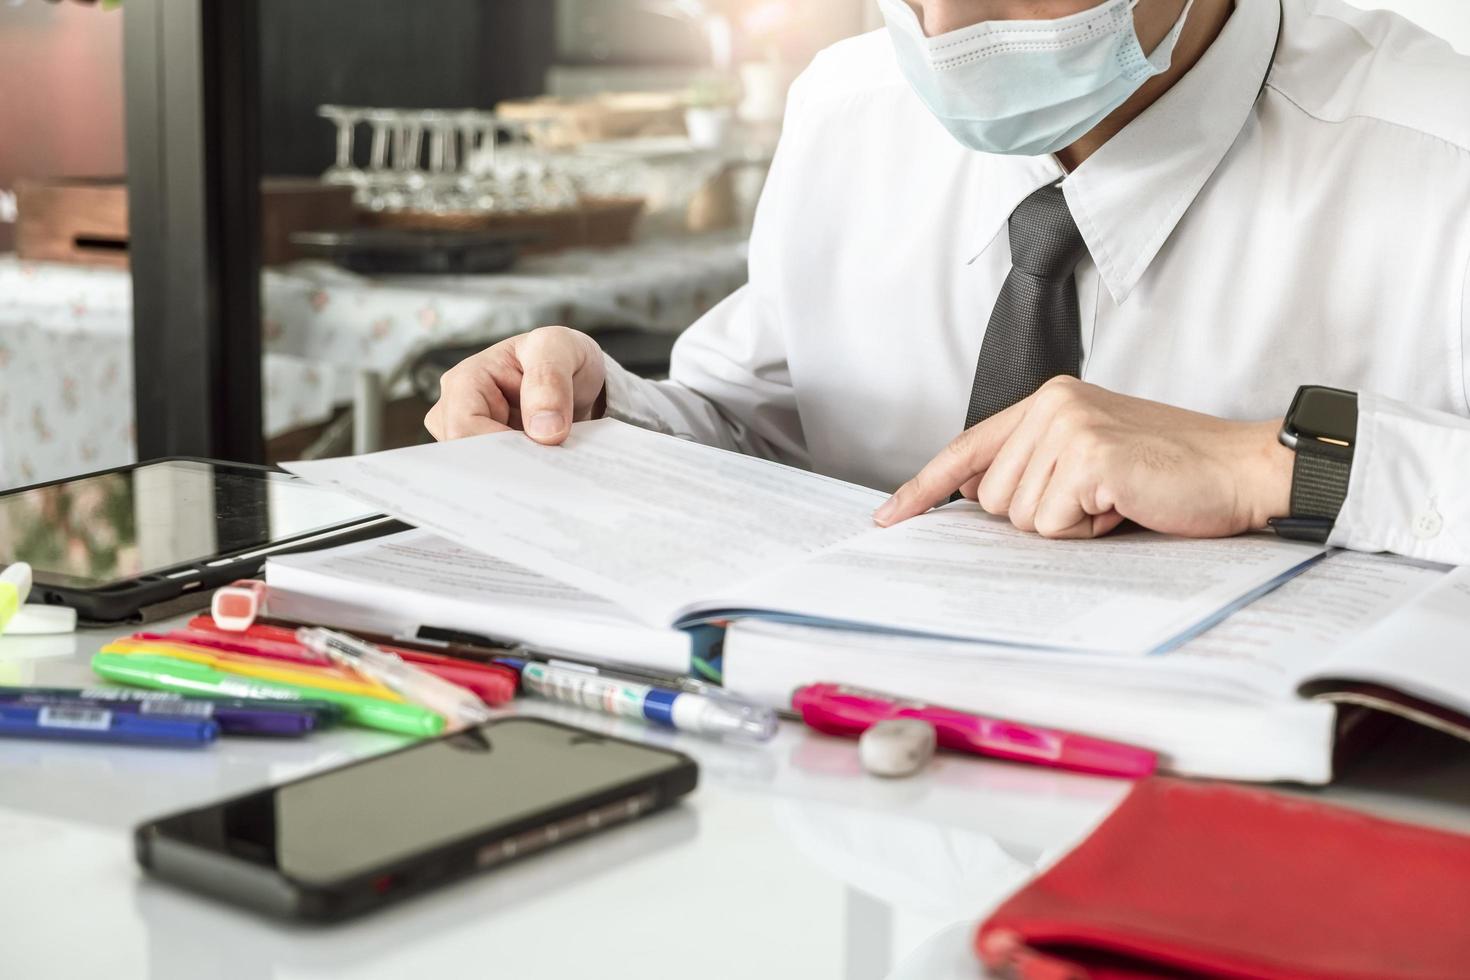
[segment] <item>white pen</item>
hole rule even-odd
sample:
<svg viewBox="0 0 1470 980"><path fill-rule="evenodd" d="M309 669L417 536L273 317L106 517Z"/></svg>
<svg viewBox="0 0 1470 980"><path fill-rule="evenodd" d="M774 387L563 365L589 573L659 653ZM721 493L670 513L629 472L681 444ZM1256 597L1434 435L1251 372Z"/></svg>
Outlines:
<svg viewBox="0 0 1470 980"><path fill-rule="evenodd" d="M577 705L611 715L639 718L660 726L711 737L737 739L760 742L770 740L777 732L778 720L774 710L721 695L697 694L661 688L600 673L593 669L579 669L565 663L558 665L532 661L522 667L522 683L525 689L547 699Z"/></svg>
<svg viewBox="0 0 1470 980"><path fill-rule="evenodd" d="M387 687L407 700L440 714L455 728L479 724L491 720L493 714L481 699L468 689L436 676L372 644L347 634L318 627L303 627L296 631L295 638L302 646Z"/></svg>

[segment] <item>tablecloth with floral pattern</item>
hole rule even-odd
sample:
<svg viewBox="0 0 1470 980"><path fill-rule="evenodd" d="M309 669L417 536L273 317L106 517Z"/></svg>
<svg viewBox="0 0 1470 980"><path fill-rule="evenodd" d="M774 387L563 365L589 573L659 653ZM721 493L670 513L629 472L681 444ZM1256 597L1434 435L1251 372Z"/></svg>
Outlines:
<svg viewBox="0 0 1470 980"><path fill-rule="evenodd" d="M511 272L480 276L359 276L323 262L303 262L267 269L263 276L265 427L268 436L325 420L336 406L350 400L354 373L366 367L391 378L420 353L438 346L484 344L551 322L587 329L624 325L679 332L743 283L746 275L745 236L733 232L523 258ZM10 255L0 255L0 489L130 462L135 456L130 280L126 271L80 266L23 262Z"/></svg>

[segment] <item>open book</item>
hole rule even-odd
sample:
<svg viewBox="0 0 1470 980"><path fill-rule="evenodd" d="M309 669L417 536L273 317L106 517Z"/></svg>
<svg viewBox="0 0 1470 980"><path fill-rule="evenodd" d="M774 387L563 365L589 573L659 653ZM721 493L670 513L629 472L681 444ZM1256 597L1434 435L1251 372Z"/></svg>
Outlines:
<svg viewBox="0 0 1470 980"><path fill-rule="evenodd" d="M341 490L442 538L601 600L648 627L682 627L734 617L754 617L1051 649L1141 656L1174 646L1322 556L1324 549L1260 534L1219 541L1192 541L1134 530L1096 541L1050 541L1021 532L968 502L955 503L891 528L877 529L869 516L884 494L783 465L714 449L608 420L576 424L565 446L548 449L514 431L349 458L288 464L287 468L312 482ZM271 564L276 570L303 565L295 559Z"/></svg>
<svg viewBox="0 0 1470 980"><path fill-rule="evenodd" d="M340 628L410 638L421 626L517 642L579 658L617 663L676 674L689 672L696 637L689 632L641 623L610 601L422 530L416 530L324 550L273 557L266 562L271 615L295 621L327 623Z"/></svg>
<svg viewBox="0 0 1470 980"><path fill-rule="evenodd" d="M724 651L725 682L731 688L771 704L787 704L794 688L812 682L848 683L1030 723L1059 727L1154 748L1168 770L1221 778L1325 783L1333 777L1334 740L1359 713L1339 717L1337 704L1360 705L1381 709L1470 739L1470 566L1454 570L1387 556L1337 552L1196 638L1168 652L1144 658L1103 658L996 645L966 644L768 623L737 623L728 630Z"/></svg>

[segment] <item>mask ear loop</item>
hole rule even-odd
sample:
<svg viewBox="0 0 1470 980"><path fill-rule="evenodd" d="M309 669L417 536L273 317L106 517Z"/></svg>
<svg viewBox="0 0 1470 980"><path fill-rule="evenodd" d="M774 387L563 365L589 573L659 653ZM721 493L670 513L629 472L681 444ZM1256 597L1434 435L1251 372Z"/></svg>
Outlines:
<svg viewBox="0 0 1470 980"><path fill-rule="evenodd" d="M1130 13L1136 9L1141 0L1129 0L1128 6L1128 10ZM1185 7L1180 16L1181 21L1182 20L1187 17L1191 3L1186 3Z"/></svg>
<svg viewBox="0 0 1470 980"><path fill-rule="evenodd" d="M1153 50L1144 54L1144 60L1156 73L1166 70L1172 62L1174 47L1182 35L1185 24L1194 4L1194 0L1186 0L1179 16L1171 29ZM1154 63L1153 59L1166 44L1169 45L1169 59L1161 66ZM1130 11L1135 8L1140 0L1130 0ZM1137 33L1135 24L1134 37L1137 42Z"/></svg>

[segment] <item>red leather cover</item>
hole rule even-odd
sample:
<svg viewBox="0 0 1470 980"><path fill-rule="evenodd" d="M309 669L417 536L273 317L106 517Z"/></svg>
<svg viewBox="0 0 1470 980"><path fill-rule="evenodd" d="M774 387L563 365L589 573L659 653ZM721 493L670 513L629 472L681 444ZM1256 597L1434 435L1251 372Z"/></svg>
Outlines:
<svg viewBox="0 0 1470 980"><path fill-rule="evenodd" d="M1065 858L1002 905L976 932L975 949L988 968L1003 976L1042 980L1208 977L1331 980L1470 977L1470 838L1370 817L1350 810L1262 790L1158 778L1142 781L1094 833Z"/></svg>

